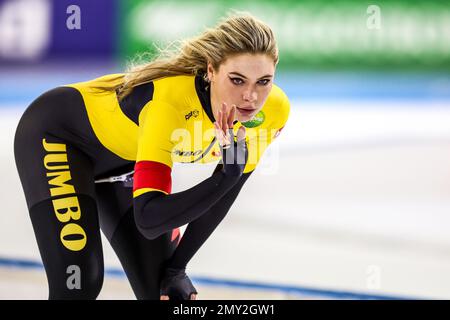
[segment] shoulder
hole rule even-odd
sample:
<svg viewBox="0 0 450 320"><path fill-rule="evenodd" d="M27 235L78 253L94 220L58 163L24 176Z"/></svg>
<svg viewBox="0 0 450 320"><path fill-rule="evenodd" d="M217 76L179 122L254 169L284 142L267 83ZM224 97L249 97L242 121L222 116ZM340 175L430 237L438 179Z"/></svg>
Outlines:
<svg viewBox="0 0 450 320"><path fill-rule="evenodd" d="M153 116L170 118L175 118L181 121L184 117L185 111L188 110L197 96L195 89L195 81L194 76L172 76L154 80L153 83L154 88L152 100L145 105L141 113L139 118L145 117L147 113L152 113ZM179 125L182 123L176 123Z"/></svg>
<svg viewBox="0 0 450 320"><path fill-rule="evenodd" d="M191 98L196 97L195 82L195 78L192 74L192 76L179 75L181 76L172 76L159 79L153 81L154 85L154 94L153 98L156 100L160 99L174 105L177 105L189 103Z"/></svg>
<svg viewBox="0 0 450 320"><path fill-rule="evenodd" d="M68 87L72 87L84 94L95 94L100 93L105 94L105 91L101 88L105 86L113 86L121 83L123 79L124 75L123 73L118 73L114 74L109 74L105 75L92 79L86 81L67 84L62 85ZM112 95L116 93L113 91L108 94Z"/></svg>
<svg viewBox="0 0 450 320"><path fill-rule="evenodd" d="M190 110L190 106L196 103L198 99L195 87L195 76L185 76L172 76L159 79L153 81L154 88L152 101L149 104L156 105L170 105L172 110L180 115L183 115Z"/></svg>
<svg viewBox="0 0 450 320"><path fill-rule="evenodd" d="M177 106L169 102L159 99L153 99L144 106L139 114L138 121L139 125L146 123L150 120L153 124L157 123L160 125L168 127L184 127L184 123L183 119L182 112Z"/></svg>

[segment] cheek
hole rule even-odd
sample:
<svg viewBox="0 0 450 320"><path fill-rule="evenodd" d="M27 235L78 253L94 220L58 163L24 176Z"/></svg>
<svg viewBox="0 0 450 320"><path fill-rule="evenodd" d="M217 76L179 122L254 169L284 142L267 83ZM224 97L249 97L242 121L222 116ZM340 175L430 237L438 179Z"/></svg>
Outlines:
<svg viewBox="0 0 450 320"><path fill-rule="evenodd" d="M233 98L233 95L235 95L235 90L232 89L234 89L233 86L228 79L223 79L218 87L218 92L221 99L227 102L232 102Z"/></svg>
<svg viewBox="0 0 450 320"><path fill-rule="evenodd" d="M261 88L258 93L258 102L262 105L265 101L270 93L272 86L270 85L271 86L266 86Z"/></svg>
<svg viewBox="0 0 450 320"><path fill-rule="evenodd" d="M240 104L242 100L243 94L242 89L237 86L234 85L229 81L223 85L223 89L222 91L224 94L224 99L230 103L235 104Z"/></svg>

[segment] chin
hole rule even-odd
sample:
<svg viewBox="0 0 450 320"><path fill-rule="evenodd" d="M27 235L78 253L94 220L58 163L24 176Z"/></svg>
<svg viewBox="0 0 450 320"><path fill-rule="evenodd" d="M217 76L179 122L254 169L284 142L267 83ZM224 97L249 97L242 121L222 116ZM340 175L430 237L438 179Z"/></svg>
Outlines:
<svg viewBox="0 0 450 320"><path fill-rule="evenodd" d="M239 122L242 122L240 123L250 121L254 116L255 115L250 116L246 116L238 114L237 118Z"/></svg>

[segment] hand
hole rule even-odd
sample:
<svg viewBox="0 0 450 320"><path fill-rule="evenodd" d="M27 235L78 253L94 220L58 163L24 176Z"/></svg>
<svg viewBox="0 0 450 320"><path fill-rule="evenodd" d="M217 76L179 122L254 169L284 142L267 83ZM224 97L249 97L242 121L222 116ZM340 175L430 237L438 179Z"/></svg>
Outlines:
<svg viewBox="0 0 450 320"><path fill-rule="evenodd" d="M221 108L218 112L218 119L214 122L215 130L216 137L218 141L221 148L226 149L230 147L231 143L232 135L230 135L230 131L233 127L233 123L235 115L236 108L234 104L228 112L226 102L223 102Z"/></svg>
<svg viewBox="0 0 450 320"><path fill-rule="evenodd" d="M185 273L185 269L167 268L164 275L160 285L160 300L196 300L197 296L197 292L195 288L189 278Z"/></svg>
<svg viewBox="0 0 450 320"><path fill-rule="evenodd" d="M235 105L232 105L231 109L227 111L226 103L223 103L221 109L218 114L218 120L214 123L215 129L216 137L219 142L219 145L221 149L223 166L223 172L229 176L241 176L245 167L248 156L247 147L245 141L245 127L241 126L238 130L237 135L237 142L234 141L233 125L236 109Z"/></svg>

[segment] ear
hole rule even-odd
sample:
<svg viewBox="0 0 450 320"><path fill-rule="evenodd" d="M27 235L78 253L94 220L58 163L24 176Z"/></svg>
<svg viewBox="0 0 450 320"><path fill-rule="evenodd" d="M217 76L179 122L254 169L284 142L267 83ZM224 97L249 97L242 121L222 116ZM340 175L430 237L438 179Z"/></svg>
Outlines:
<svg viewBox="0 0 450 320"><path fill-rule="evenodd" d="M208 61L207 68L207 72L208 78L210 82L214 81L214 78L215 74L214 69L211 63L209 62Z"/></svg>

